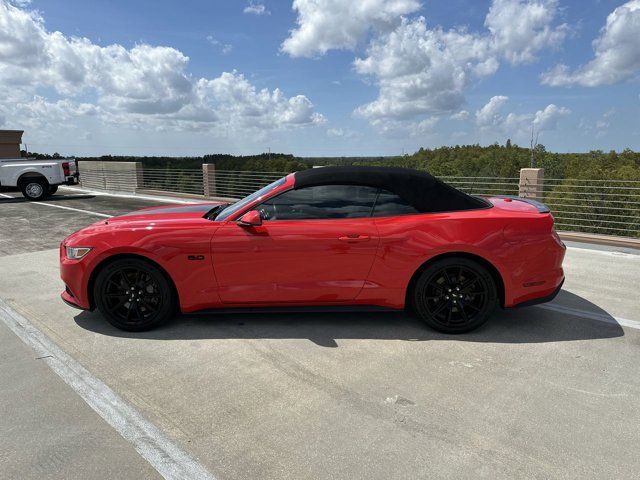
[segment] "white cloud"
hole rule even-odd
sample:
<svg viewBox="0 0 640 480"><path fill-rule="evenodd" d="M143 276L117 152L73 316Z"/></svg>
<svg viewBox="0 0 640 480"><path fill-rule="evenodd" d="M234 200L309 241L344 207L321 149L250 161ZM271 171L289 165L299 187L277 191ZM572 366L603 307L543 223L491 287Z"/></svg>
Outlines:
<svg viewBox="0 0 640 480"><path fill-rule="evenodd" d="M554 130L557 128L557 124L559 119L570 114L570 110L564 107L558 107L554 104L550 104L542 110L536 112L533 122L534 127L537 131Z"/></svg>
<svg viewBox="0 0 640 480"><path fill-rule="evenodd" d="M44 33L41 27L42 19L36 12L28 12L17 8L1 0L0 5L0 60L0 76L11 78L12 70L18 76L25 69L35 66L44 59Z"/></svg>
<svg viewBox="0 0 640 480"><path fill-rule="evenodd" d="M324 117L314 111L311 101L303 95L287 97L279 90L257 89L237 72L225 72L215 79L193 78L187 71L189 58L174 48L141 44L129 49L117 44L102 47L85 38L70 38L59 32L48 32L41 17L36 13L21 9L0 0L0 88L7 93L0 97L0 109L12 113L6 117L13 124L32 121L39 116L54 121L93 115L105 122L121 125L158 128L164 124L187 130L195 128L228 130L230 126L275 130L322 123ZM55 103L34 95L40 87L52 88L65 98ZM93 99L91 103L75 101L79 97ZM212 36L208 41L217 42Z"/></svg>
<svg viewBox="0 0 640 480"><path fill-rule="evenodd" d="M19 115L23 124L36 129L43 129L52 123L63 123L67 121L85 117L94 117L100 113L100 107L93 104L72 101L67 99L51 102L40 96L36 96L23 102L19 102L9 108L9 112L12 117Z"/></svg>
<svg viewBox="0 0 640 480"><path fill-rule="evenodd" d="M490 46L486 39L458 30L427 29L425 19L421 17L414 21L404 20L397 29L372 42L367 52L367 58L357 58L354 64L357 72L375 78L379 87L378 99L357 109L356 114L370 120L384 118L406 118L425 113L440 113L458 110L464 102L463 91L473 77L479 77L494 73L498 63L490 55Z"/></svg>
<svg viewBox="0 0 640 480"><path fill-rule="evenodd" d="M418 136L430 133L433 133L434 129L437 124L439 120L437 117L429 117L425 119L418 122L414 122L409 125L409 131L411 136Z"/></svg>
<svg viewBox="0 0 640 480"><path fill-rule="evenodd" d="M572 72L568 66L561 64L542 75L542 83L554 86L580 85L591 87L618 83L633 77L640 71L640 0L632 0L614 9L608 16L605 25L601 30L600 36L592 42L595 55L591 61Z"/></svg>
<svg viewBox="0 0 640 480"><path fill-rule="evenodd" d="M458 112L451 115L451 119L456 120L462 121L468 119L470 114L467 110L462 110Z"/></svg>
<svg viewBox="0 0 640 480"><path fill-rule="evenodd" d="M211 35L208 35L206 38L209 43L217 49L224 55L225 55L229 54L233 49L233 45L222 42Z"/></svg>
<svg viewBox="0 0 640 480"><path fill-rule="evenodd" d="M439 117L433 116L418 121L391 119L375 119L371 120L371 124L379 134L389 137L401 138L412 137L421 137L430 134L436 134L435 128L439 121Z"/></svg>
<svg viewBox="0 0 640 480"><path fill-rule="evenodd" d="M351 139L359 137L360 133L349 129L337 128L330 128L326 130L327 136L337 138Z"/></svg>
<svg viewBox="0 0 640 480"><path fill-rule="evenodd" d="M570 114L570 110L564 107L559 107L554 104L549 104L545 108L534 113L519 113L511 112L504 116L503 112L504 108L508 101L508 97L504 96L494 96L480 109L476 113L476 125L482 130L486 131L506 133L513 136L523 135L529 133L533 127L536 132L540 132L554 130L558 128L558 122L561 118Z"/></svg>
<svg viewBox="0 0 640 480"><path fill-rule="evenodd" d="M544 48L557 46L565 38L566 26L552 26L557 10L557 2L553 0L494 0L486 18L488 32L474 33L465 28L445 30L439 27L428 28L425 18L405 19L393 30L382 34L370 42L365 58L357 58L354 63L357 72L373 79L379 88L378 99L355 110L356 115L378 123L384 119L404 119L424 115L452 113L461 109L465 102L465 91L473 81L492 75L497 71L502 59L513 64L535 61L535 54Z"/></svg>
<svg viewBox="0 0 640 480"><path fill-rule="evenodd" d="M494 0L485 19L485 25L491 34L494 50L502 55L511 64L528 63L536 60L536 54L544 48L556 48L563 42L568 31L568 26L564 24L554 27L552 24L557 14L558 4L557 0L536 0L532 1L518 0Z"/></svg>
<svg viewBox="0 0 640 480"><path fill-rule="evenodd" d="M291 30L290 35L282 44L282 50L293 57L311 57L319 54L323 54L332 49L346 49L353 50L364 38L371 28L388 29L399 23L400 16L414 12L420 8L420 3L416 0L293 0L293 8L297 13L297 28Z"/></svg>
<svg viewBox="0 0 640 480"><path fill-rule="evenodd" d="M314 124L323 124L326 120L322 115L314 112L312 103L303 95L288 98L278 89L271 91L267 89L257 90L243 75L236 72L229 73L225 72L218 78L211 80L201 79L198 83L198 89L204 101L209 103L213 110L226 120L229 124L241 127L254 127L262 129L268 129L274 126L296 126Z"/></svg>
<svg viewBox="0 0 640 480"><path fill-rule="evenodd" d="M476 123L479 127L483 128L497 126L502 124L504 120L500 113L502 108L508 100L508 97L504 96L494 96L489 101L489 102L476 112Z"/></svg>
<svg viewBox="0 0 640 480"><path fill-rule="evenodd" d="M271 12L268 10L264 4L249 0L247 7L246 5L243 11L246 14L251 14L260 16L263 15L270 15Z"/></svg>

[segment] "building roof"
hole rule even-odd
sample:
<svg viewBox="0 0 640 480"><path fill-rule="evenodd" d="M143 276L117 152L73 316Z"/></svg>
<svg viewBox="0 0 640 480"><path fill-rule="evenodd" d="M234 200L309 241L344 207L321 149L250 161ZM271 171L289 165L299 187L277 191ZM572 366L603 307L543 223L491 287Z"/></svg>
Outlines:
<svg viewBox="0 0 640 480"><path fill-rule="evenodd" d="M363 185L381 188L395 193L419 211L424 213L431 212L441 212L484 208L488 205L481 199L468 195L435 178L427 172L402 168L358 166L345 166L341 167L326 167L310 169L296 172L294 176L294 189L310 186L338 184Z"/></svg>

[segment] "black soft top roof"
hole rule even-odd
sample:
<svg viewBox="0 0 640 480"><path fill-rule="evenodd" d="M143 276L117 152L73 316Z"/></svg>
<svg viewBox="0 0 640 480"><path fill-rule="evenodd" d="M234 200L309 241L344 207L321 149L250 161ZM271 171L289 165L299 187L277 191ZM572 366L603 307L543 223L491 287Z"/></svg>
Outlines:
<svg viewBox="0 0 640 480"><path fill-rule="evenodd" d="M310 186L338 184L361 185L376 187L395 193L422 213L452 211L484 208L488 205L483 200L468 195L442 182L426 172L402 168L358 166L345 166L341 167L322 167L299 171L294 174L294 189Z"/></svg>

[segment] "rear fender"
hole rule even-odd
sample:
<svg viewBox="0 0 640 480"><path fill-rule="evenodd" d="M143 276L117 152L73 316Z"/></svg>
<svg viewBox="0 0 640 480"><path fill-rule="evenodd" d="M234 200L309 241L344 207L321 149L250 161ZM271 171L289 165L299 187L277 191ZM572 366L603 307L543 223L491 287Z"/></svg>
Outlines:
<svg viewBox="0 0 640 480"><path fill-rule="evenodd" d="M26 172L22 171L20 175L15 181L14 185L19 187L22 183L31 179L37 178L42 179L49 183L49 179L44 175L34 169L30 169Z"/></svg>

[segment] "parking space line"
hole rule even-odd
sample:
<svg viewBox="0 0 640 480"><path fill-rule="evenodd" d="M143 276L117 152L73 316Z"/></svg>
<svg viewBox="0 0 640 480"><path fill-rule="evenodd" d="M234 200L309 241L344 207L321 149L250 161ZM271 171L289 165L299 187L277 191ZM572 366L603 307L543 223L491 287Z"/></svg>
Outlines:
<svg viewBox="0 0 640 480"><path fill-rule="evenodd" d="M612 324L616 324L627 327L640 330L640 321L617 317L606 314L567 307L557 304L551 303L549 304L541 304L536 307L548 310L598 321Z"/></svg>
<svg viewBox="0 0 640 480"><path fill-rule="evenodd" d="M36 205L42 205L61 209L74 211L96 216L107 218L111 218L113 216L106 214L92 211L70 207L60 205L56 205L44 202L31 202L25 201L25 203ZM0 196L7 198L17 198L4 194L0 194Z"/></svg>
<svg viewBox="0 0 640 480"><path fill-rule="evenodd" d="M0 318L23 342L34 350L39 357L97 413L124 438L129 441L141 456L166 479L181 479L214 480L213 476L199 463L165 436L157 427L147 420L133 407L66 353L30 322L0 299Z"/></svg>

